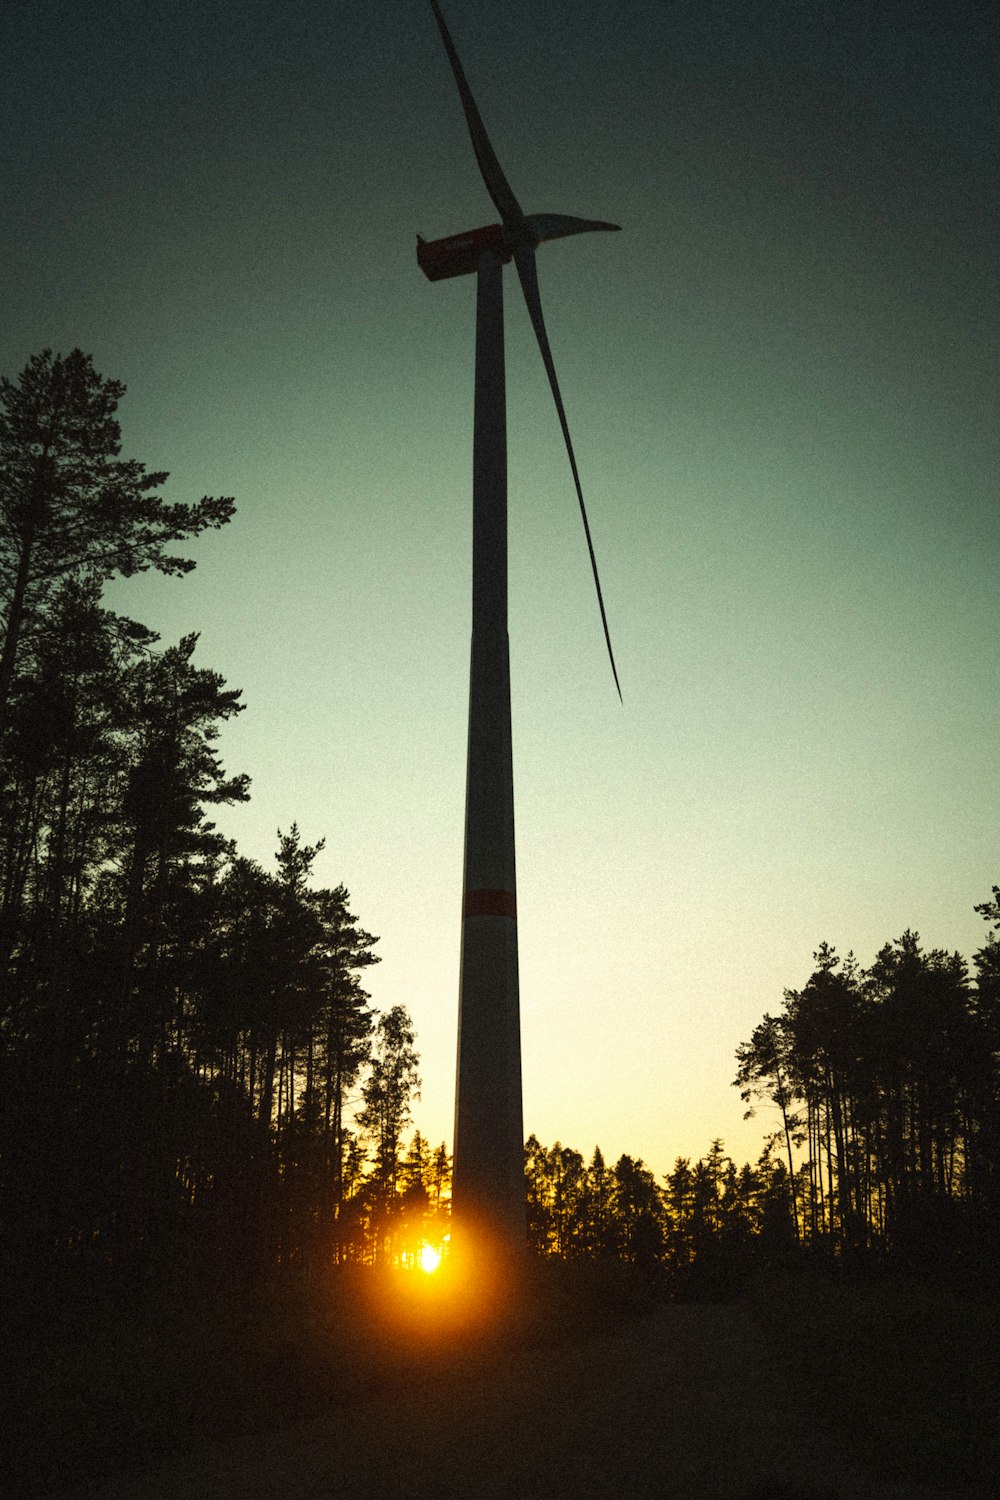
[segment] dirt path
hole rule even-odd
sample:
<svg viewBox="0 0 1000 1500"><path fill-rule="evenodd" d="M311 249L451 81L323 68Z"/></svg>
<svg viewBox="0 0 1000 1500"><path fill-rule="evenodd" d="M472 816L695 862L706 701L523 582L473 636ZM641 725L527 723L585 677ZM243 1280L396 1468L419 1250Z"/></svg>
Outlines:
<svg viewBox="0 0 1000 1500"><path fill-rule="evenodd" d="M733 1307L671 1306L623 1324L613 1336L527 1349L406 1382L275 1433L201 1451L156 1472L91 1491L102 1500L479 1500L612 1500L892 1500L979 1500L977 1491L888 1483L869 1473L820 1426L807 1403L763 1354L760 1337L746 1312Z"/></svg>

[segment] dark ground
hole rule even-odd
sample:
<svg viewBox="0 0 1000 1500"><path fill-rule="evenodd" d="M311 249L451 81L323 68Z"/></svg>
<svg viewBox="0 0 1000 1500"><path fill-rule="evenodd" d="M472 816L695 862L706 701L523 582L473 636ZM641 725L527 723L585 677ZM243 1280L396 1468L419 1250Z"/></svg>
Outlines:
<svg viewBox="0 0 1000 1500"><path fill-rule="evenodd" d="M353 1313L290 1309L269 1334L221 1309L140 1341L122 1325L117 1349L92 1342L54 1364L47 1392L35 1389L35 1420L15 1446L12 1493L108 1500L363 1500L450 1500L459 1497L730 1500L985 1500L998 1492L1000 1386L995 1311L922 1285L848 1286L801 1274L747 1294L737 1303L654 1303L626 1291L549 1285L487 1326L468 1326L421 1280L421 1301L398 1305L363 1281L337 1300ZM22 1387L15 1417L31 1423ZM45 1399L64 1419L53 1426L42 1409Z"/></svg>

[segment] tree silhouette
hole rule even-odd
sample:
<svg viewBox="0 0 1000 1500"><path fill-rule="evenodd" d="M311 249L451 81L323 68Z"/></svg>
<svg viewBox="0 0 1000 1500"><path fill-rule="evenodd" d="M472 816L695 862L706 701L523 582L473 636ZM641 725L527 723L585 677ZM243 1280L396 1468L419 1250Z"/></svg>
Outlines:
<svg viewBox="0 0 1000 1500"><path fill-rule="evenodd" d="M402 1134L411 1118L412 1103L419 1095L421 1081L418 1071L419 1058L414 1046L415 1037L409 1015L403 1005L396 1005L380 1017L376 1024L369 1073L362 1086L363 1106L357 1116L358 1127L373 1146L374 1158L372 1180L373 1229L376 1260L381 1259L389 1247L392 1215L395 1209L399 1181Z"/></svg>
<svg viewBox="0 0 1000 1500"><path fill-rule="evenodd" d="M376 943L349 910L346 888L314 889L311 866L322 844L306 846L295 829L280 837L276 874L240 857L210 820L215 808L247 798L248 778L225 771L217 748L221 729L242 708L240 693L195 660L197 636L161 649L153 632L102 607L101 587L109 577L152 569L179 575L194 566L170 547L233 514L230 499L169 506L155 491L165 477L121 459L116 407L124 386L100 376L77 349L64 358L45 351L0 389L0 598L4 607L0 665L0 1246L8 1263L43 1286L58 1267L132 1288L270 1275L277 1263L309 1276L337 1254L343 1196L357 1188L348 1103L366 1064L372 1017L360 979Z"/></svg>
<svg viewBox="0 0 1000 1500"><path fill-rule="evenodd" d="M950 1255L965 1254L972 1237L985 1247L986 1203L995 1202L999 1103L996 935L974 959L975 977L960 954L924 949L913 931L883 946L867 971L823 943L815 955L816 968L801 991L786 991L782 1016L765 1018L738 1052L737 1083L746 1099L766 1099L780 1108L792 1190L798 1178L803 1202L802 1229L813 1246L825 1243L836 1257L854 1256L873 1248L914 1265L928 1265ZM976 907L987 920L996 922L997 902ZM804 1160L795 1168L792 1147L806 1146Z"/></svg>
<svg viewBox="0 0 1000 1500"><path fill-rule="evenodd" d="M64 358L47 350L31 358L16 383L0 378L0 593L4 606L4 636L0 659L0 734L6 723L10 690L20 656L54 590L68 577L102 583L114 575L130 576L151 567L169 575L190 571L194 562L164 550L171 544L225 524L234 512L232 499L205 497L194 504L167 503L155 492L167 479L166 473L147 473L141 462L119 459L121 434L115 415L125 385L98 375L90 357L75 349Z"/></svg>

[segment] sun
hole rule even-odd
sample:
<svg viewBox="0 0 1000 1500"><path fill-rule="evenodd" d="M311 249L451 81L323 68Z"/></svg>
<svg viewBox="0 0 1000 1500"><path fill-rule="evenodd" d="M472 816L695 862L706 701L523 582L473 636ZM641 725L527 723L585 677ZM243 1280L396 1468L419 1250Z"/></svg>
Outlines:
<svg viewBox="0 0 1000 1500"><path fill-rule="evenodd" d="M426 1243L421 1248L419 1259L420 1270L429 1274L435 1272L439 1269L442 1257L440 1251L431 1245Z"/></svg>

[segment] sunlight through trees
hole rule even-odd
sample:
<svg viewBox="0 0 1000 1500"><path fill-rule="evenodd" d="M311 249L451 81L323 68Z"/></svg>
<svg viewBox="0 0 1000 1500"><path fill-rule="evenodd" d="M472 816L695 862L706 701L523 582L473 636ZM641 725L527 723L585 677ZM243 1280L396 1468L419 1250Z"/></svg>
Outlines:
<svg viewBox="0 0 1000 1500"><path fill-rule="evenodd" d="M47 1288L54 1277L180 1295L193 1286L258 1286L275 1276L319 1286L339 1266L435 1268L448 1251L451 1164L445 1142L433 1147L413 1124L421 1082L415 1033L404 1004L377 1014L363 985L378 940L358 922L346 887L317 888L312 873L323 840L308 844L296 824L278 834L273 869L246 858L211 822L212 810L248 798L248 777L225 768L219 747L223 727L242 711L241 693L197 660L197 634L164 646L147 627L104 608L101 588L114 575L187 572L191 561L165 550L231 519L231 499L166 505L156 492L166 476L121 459L117 406L124 389L77 350L64 358L45 352L0 387L0 1006L0 1174L3 1258L24 1282ZM1000 887L979 908L989 935L973 959L923 946L911 931L884 946L868 969L821 944L811 977L737 1049L737 1087L766 1130L759 1160L738 1166L716 1139L699 1162L679 1157L665 1176L626 1153L614 1162L530 1135L524 1147L528 1250L541 1259L618 1263L673 1292L737 1285L749 1268L809 1255L837 1263L875 1257L923 1268L996 1254L1000 1178Z"/></svg>

